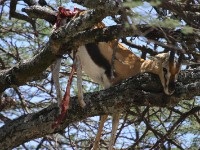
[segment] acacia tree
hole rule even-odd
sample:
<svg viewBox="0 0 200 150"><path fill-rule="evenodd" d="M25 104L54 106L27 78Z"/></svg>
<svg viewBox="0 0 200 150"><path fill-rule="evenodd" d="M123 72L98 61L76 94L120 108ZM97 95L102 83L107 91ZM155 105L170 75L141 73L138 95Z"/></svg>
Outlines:
<svg viewBox="0 0 200 150"><path fill-rule="evenodd" d="M163 1L127 1L107 0L103 1L99 0L74 0L75 3L64 1L49 1L48 4L44 1L26 0L1 0L0 3L0 84L0 126L0 147L4 149L20 148L25 149L91 149L98 127L98 115L111 114L119 111L123 112L121 118L117 133L117 137L115 147L117 149L198 149L200 144L200 120L199 116L200 72L198 65L200 61L200 20L199 16L200 8L200 4L198 0L185 0L173 1L169 0ZM170 96L164 94L159 78L155 75L147 73L142 74L131 78L118 85L102 91L100 86L93 82L84 74L83 88L87 92L91 91L83 96L87 106L83 109L78 104L76 95L77 91L76 82L76 76L74 76L71 92L70 106L65 118L58 128L51 128L59 113L56 102L56 96L51 73L51 66L55 60L61 57L63 58L60 73L60 79L62 92L64 93L72 62L68 56L71 51L81 45L88 43L113 40L118 39L139 56L145 59L162 52L174 51L178 54L184 54L184 62L188 63L182 67L176 86L176 90L174 94ZM76 5L82 9L87 9L87 13L63 26L52 33L52 27L56 20L57 7L62 6L68 7ZM111 122L109 119L105 125L100 144L100 149L106 149L109 141L111 126ZM98 29L91 29L95 25L103 20L108 27Z"/></svg>

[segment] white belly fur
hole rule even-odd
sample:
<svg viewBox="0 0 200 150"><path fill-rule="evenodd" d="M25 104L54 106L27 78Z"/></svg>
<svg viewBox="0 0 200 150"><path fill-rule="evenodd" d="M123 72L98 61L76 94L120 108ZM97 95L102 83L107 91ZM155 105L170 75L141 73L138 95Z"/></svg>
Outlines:
<svg viewBox="0 0 200 150"><path fill-rule="evenodd" d="M110 82L105 73L105 69L100 67L94 63L87 51L85 47L86 46L80 46L77 51L79 56L81 60L82 69L91 79L100 84L104 86L104 88L107 88L111 86Z"/></svg>

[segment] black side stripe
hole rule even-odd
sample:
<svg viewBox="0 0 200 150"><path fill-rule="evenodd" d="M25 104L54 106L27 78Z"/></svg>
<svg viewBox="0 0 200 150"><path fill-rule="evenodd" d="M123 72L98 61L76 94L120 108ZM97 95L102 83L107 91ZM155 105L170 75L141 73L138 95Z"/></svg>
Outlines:
<svg viewBox="0 0 200 150"><path fill-rule="evenodd" d="M85 45L86 48L88 53L93 61L95 62L95 64L104 69L105 69L105 73L110 80L111 78L111 66L108 60L104 57L100 51L100 50L97 44L95 43L89 43Z"/></svg>

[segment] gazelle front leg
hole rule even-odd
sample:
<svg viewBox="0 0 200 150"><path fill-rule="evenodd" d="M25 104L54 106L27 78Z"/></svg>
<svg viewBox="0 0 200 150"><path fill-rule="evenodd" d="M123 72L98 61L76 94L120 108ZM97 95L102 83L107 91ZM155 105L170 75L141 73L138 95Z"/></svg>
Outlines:
<svg viewBox="0 0 200 150"><path fill-rule="evenodd" d="M100 116L100 121L98 130L95 140L92 150L97 150L97 149L99 146L100 139L102 134L102 129L103 131L104 124L108 117L108 115L104 115Z"/></svg>
<svg viewBox="0 0 200 150"><path fill-rule="evenodd" d="M113 148L116 136L116 132L118 128L120 117L120 113L116 113L112 115L112 128L111 137L109 145L108 150L112 150Z"/></svg>

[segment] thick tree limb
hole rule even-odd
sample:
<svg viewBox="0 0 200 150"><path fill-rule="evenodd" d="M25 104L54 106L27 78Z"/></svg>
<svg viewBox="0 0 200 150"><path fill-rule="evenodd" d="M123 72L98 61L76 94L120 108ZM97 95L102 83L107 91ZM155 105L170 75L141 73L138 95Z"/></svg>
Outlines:
<svg viewBox="0 0 200 150"><path fill-rule="evenodd" d="M6 149L10 149L30 140L41 137L45 135L55 133L66 128L70 124L92 116L107 114L111 114L117 111L125 111L131 107L135 105L144 106L153 106L164 107L177 104L180 101L184 99L190 99L195 96L200 94L200 70L194 74L199 77L198 78L196 83L185 84L179 85L176 88L176 93L172 96L166 96L162 91L162 86L159 79L156 75L148 74L146 73L129 79L125 81L121 84L100 92L88 93L84 95L84 100L86 103L86 109L82 109L78 103L77 97L72 97L70 101L70 106L66 118L59 128L55 129L56 130L52 129L52 125L59 111L55 104L53 104L39 112L26 115L22 116L21 117L7 123L2 127L0 129L0 147L4 147ZM188 77L182 79L184 84ZM189 76L190 72L185 76ZM151 89L151 91L147 91L147 89ZM195 84L195 86L192 85Z"/></svg>
<svg viewBox="0 0 200 150"><path fill-rule="evenodd" d="M49 41L39 54L34 57L33 58L14 67L7 70L4 70L0 72L0 92L2 92L7 88L14 86L19 86L24 84L25 82L32 81L34 77L36 77L40 74L49 66L56 60L57 56L66 53L70 50L75 49L75 47L73 44L77 42L77 39L73 38L76 33L86 29L101 21L104 17L108 15L109 14L99 13L102 14L97 16L99 17L95 17L99 12L94 11L96 10L92 10L87 12L84 16L78 17L77 19L70 21L67 25L63 27L58 30L51 36ZM68 49L65 45L69 45ZM65 44L64 47L61 45ZM85 40L85 41L89 42L91 41L89 41ZM94 40L90 42L92 42L94 42Z"/></svg>
<svg viewBox="0 0 200 150"><path fill-rule="evenodd" d="M57 107L53 104L47 108L39 112L34 113L22 116L12 121L6 120L5 125L0 128L0 147L6 149L10 149L33 139L37 138L63 130L70 124L79 121L88 117L103 114L111 114L123 110L125 111L134 105L145 106L152 106L165 107L169 105L174 105L184 99L191 99L195 96L200 95L200 70L191 70L187 72L181 72L175 94L171 96L167 96L163 94L161 85L157 76L148 74L147 73L127 80L123 83L119 85L103 91L85 94L84 99L86 103L86 109L82 109L78 104L76 97L71 98L70 107L66 118L61 125L60 128L52 129L52 125L59 112ZM96 11L92 10L83 16L78 18L67 25L61 28L51 36L49 41L39 54L29 61L22 63L8 70L4 70L0 72L0 93L9 87L23 85L25 82L34 80L50 65L57 59L57 56L66 53L70 50L75 48L80 45L90 42L105 40L109 40L118 37L119 26L111 27L103 29L83 31L86 29L101 21L105 16L114 14L117 12L116 5L116 1L109 0L104 2L95 0L89 2L100 2ZM84 0L84 4L88 6L89 1ZM131 32L127 30L123 33L129 35ZM136 35L141 35L140 33L132 31ZM197 105L195 112L200 109ZM108 1L109 5L105 5ZM2 116L0 117L6 119ZM46 17L42 19L48 18Z"/></svg>
<svg viewBox="0 0 200 150"><path fill-rule="evenodd" d="M120 30L127 30L128 32L122 34L122 35L131 36L145 36L146 38L155 40L159 38L165 38L166 34L168 38L176 41L179 42L187 41L188 44L195 44L199 42L200 40L200 31L198 30L196 30L192 33L185 35L187 34L183 34L181 30L176 30L164 28L160 29L160 27L144 25L137 25L136 28L132 29L125 29L121 28ZM37 5L38 6L26 7L28 8L24 8L21 10L25 12L30 16L28 17L44 19L50 23L53 24L55 24L56 18L56 12L55 12L48 8L39 6ZM126 33L130 32L129 33L129 34ZM118 38L120 37L115 37ZM111 33L110 31L109 33ZM138 34L135 34L136 33Z"/></svg>
<svg viewBox="0 0 200 150"><path fill-rule="evenodd" d="M51 9L47 7L43 7L38 5L33 5L35 6L27 7L22 9L22 12L26 12L29 16L29 17L37 19L38 18L43 19L47 21L52 24L55 24L56 20L56 15L57 13Z"/></svg>
<svg viewBox="0 0 200 150"><path fill-rule="evenodd" d="M56 43L54 40L50 39L50 42L48 42L46 47L44 47L42 51L37 55L30 60L29 60L14 67L10 69L1 71L0 74L0 92L2 92L7 88L11 87L15 85L19 86L24 84L27 82L35 80L36 77L40 76L40 74L58 58L57 55L61 55L70 51L81 45L92 42L101 41L109 41L113 39L117 38L120 36L122 36L119 31L121 30L121 26L111 26L111 27L100 29L89 30L81 32L75 36L69 31L68 33L73 35L70 35L74 37L69 38L69 37L65 40L61 40L62 38L60 37L64 36L65 30L59 30L57 35L57 33L54 34L54 35L56 39ZM134 35L136 36L140 34L140 31L135 31L134 29L130 28L131 29L126 29L123 33L124 36Z"/></svg>

